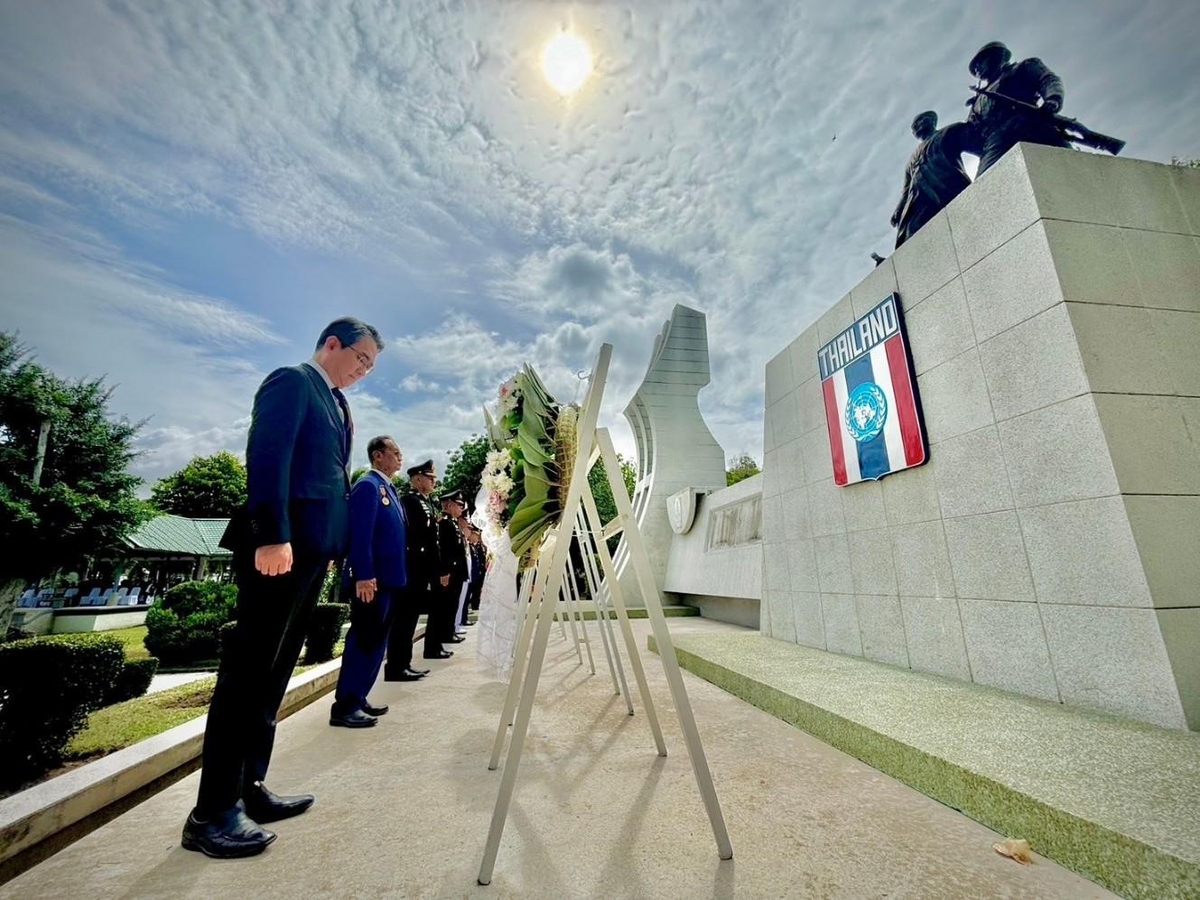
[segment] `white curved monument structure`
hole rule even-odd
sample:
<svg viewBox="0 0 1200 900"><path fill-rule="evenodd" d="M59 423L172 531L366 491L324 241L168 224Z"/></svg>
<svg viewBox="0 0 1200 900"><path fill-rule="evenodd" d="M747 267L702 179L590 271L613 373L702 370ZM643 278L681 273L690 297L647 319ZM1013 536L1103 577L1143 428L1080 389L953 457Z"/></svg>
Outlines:
<svg viewBox="0 0 1200 900"><path fill-rule="evenodd" d="M624 411L633 431L637 449L637 479L633 505L639 528L647 546L659 590L663 590L673 533L668 514L667 501L670 496L688 488L706 491L723 488L726 482L724 453L705 423L698 406L698 392L710 382L706 321L704 313L677 303L657 338L644 381ZM621 546L616 557L624 581L632 577L625 563L626 547Z"/></svg>

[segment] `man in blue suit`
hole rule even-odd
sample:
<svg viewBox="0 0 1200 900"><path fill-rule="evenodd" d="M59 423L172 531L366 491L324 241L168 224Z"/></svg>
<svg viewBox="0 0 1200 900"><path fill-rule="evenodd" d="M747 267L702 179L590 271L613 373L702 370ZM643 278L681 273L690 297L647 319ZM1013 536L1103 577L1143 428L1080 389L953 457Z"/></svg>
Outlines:
<svg viewBox="0 0 1200 900"><path fill-rule="evenodd" d="M343 391L370 372L384 344L376 329L356 319L344 318L332 322L320 335L313 357L300 365L277 369L266 377L255 396L247 446L248 502L232 518L221 544L232 551L238 589L237 628L221 663L208 715L197 804L185 824L181 845L217 858L243 857L262 852L276 837L260 825L303 813L315 801L311 795L278 797L263 785L270 759L278 710L302 646L325 573L346 551L349 527L350 487L348 477L353 424Z"/></svg>
<svg viewBox="0 0 1200 900"><path fill-rule="evenodd" d="M392 619L407 581L406 566L406 530L401 504L392 482L402 463L402 451L389 435L372 438L368 446L368 454L373 467L356 482L351 490L349 567L354 593L351 603L351 625L346 641L329 725L358 728L373 726L389 707L370 705L366 695L377 679L383 660Z"/></svg>

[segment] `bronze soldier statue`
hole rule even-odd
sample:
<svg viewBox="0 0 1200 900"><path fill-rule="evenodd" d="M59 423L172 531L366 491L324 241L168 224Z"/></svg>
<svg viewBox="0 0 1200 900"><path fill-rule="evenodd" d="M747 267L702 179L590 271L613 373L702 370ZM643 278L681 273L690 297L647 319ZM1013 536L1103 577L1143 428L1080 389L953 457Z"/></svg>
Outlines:
<svg viewBox="0 0 1200 900"><path fill-rule="evenodd" d="M1011 63L1011 53L1002 42L990 42L982 47L970 61L969 70L980 82L972 89L975 95L967 104L971 109L966 121L977 130L980 147L979 175L987 170L1019 141L1068 148L1075 142L1116 154L1124 147L1124 142L1089 130L1075 120L1059 115L1064 101L1064 89L1061 79L1038 58L1029 58L1017 63Z"/></svg>
<svg viewBox="0 0 1200 900"><path fill-rule="evenodd" d="M935 111L924 111L912 121L912 132L919 142L907 165L901 197L890 221L897 228L896 247L900 246L969 185L970 181L962 162L962 152L978 153L973 129L965 123L954 123L942 129L937 128L938 117Z"/></svg>

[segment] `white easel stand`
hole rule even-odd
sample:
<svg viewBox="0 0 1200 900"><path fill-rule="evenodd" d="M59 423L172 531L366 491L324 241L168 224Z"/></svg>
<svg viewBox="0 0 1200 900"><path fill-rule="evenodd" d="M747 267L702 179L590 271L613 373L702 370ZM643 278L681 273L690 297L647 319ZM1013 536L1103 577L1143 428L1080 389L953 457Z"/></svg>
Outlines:
<svg viewBox="0 0 1200 900"><path fill-rule="evenodd" d="M490 770L497 767L514 702L517 707L509 752L506 758L478 880L483 886L490 883L515 785L553 619L553 606L564 587L571 538L581 506L595 529L600 524L587 479L596 447L603 461L617 507L618 519L635 569L701 797L705 805L721 859L732 859L732 847L666 622L647 552L620 474L620 468L607 430L595 428L612 353L612 345L602 345L579 419L578 450L559 525L549 533L535 569L531 609L522 624L512 674L491 757ZM596 541L604 574L660 755L667 755L611 558L602 537ZM527 670L521 665L529 652Z"/></svg>

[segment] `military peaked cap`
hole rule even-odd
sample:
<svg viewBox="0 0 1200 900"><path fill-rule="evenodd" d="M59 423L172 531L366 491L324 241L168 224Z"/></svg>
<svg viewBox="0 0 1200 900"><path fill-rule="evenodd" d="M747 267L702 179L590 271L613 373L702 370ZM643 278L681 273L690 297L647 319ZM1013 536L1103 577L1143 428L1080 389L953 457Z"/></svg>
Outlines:
<svg viewBox="0 0 1200 900"><path fill-rule="evenodd" d="M435 468L432 459L425 461L407 469L406 473L410 478L417 475L422 475L435 476Z"/></svg>
<svg viewBox="0 0 1200 900"><path fill-rule="evenodd" d="M456 490L445 492L439 495L439 502L445 502L456 501L465 504L465 500L463 497L461 490L456 489Z"/></svg>

